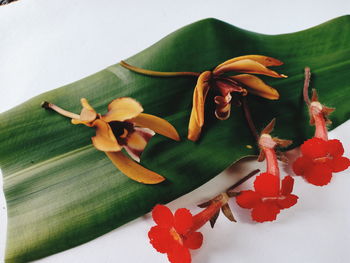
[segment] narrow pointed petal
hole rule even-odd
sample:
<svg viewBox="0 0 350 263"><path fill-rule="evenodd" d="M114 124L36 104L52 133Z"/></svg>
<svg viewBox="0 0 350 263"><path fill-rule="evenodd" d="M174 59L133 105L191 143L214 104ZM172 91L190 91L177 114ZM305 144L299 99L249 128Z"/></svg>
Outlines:
<svg viewBox="0 0 350 263"><path fill-rule="evenodd" d="M122 97L124 98L119 98L112 101L108 106L108 113L102 116L101 119L102 119L107 122L116 121L123 121L137 117L142 111L143 113L143 109L140 103L133 99L128 97Z"/></svg>
<svg viewBox="0 0 350 263"><path fill-rule="evenodd" d="M230 220L232 222L237 222L233 215L233 214L228 204L227 203L225 204L221 207L222 211L226 218Z"/></svg>
<svg viewBox="0 0 350 263"><path fill-rule="evenodd" d="M145 168L132 160L126 156L121 152L105 152L112 162L120 171L131 179L138 182L146 184L157 184L162 182L166 179L164 177L156 173Z"/></svg>
<svg viewBox="0 0 350 263"><path fill-rule="evenodd" d="M148 114L140 113L139 115L129 121L133 122L136 126L152 129L151 130L153 131L164 136L172 139L178 141L180 141L180 137L176 130L174 126L164 119Z"/></svg>
<svg viewBox="0 0 350 263"><path fill-rule="evenodd" d="M249 59L243 59L245 60L241 60L228 64L227 64L219 68L215 69L213 73L216 75L220 75L227 72L232 71L241 72L245 73L260 74L278 78L284 78L288 76L286 76L278 73L274 71L269 69L262 64L253 60Z"/></svg>
<svg viewBox="0 0 350 263"><path fill-rule="evenodd" d="M216 222L220 213L220 211L217 211L216 215L215 213L214 216L209 220L210 222L211 228L214 228Z"/></svg>
<svg viewBox="0 0 350 263"><path fill-rule="evenodd" d="M101 120L97 119L97 121L96 119L92 125L92 126L96 128L96 136L92 137L92 141L95 148L101 151L110 152L116 152L121 150L122 148L118 143L109 125L105 122Z"/></svg>
<svg viewBox="0 0 350 263"><path fill-rule="evenodd" d="M206 97L210 87L208 82L211 76L211 71L204 71L199 77L194 91L193 98L193 104L190 118L188 134L188 139L194 141L198 140L201 132L201 129L204 124L204 109Z"/></svg>
<svg viewBox="0 0 350 263"><path fill-rule="evenodd" d="M261 64L268 67L269 66L279 66L283 64L284 63L274 58L260 55L243 55L245 56L241 56L230 59L222 63L215 68L215 70L223 66L240 60L249 59L253 60L260 63Z"/></svg>
<svg viewBox="0 0 350 263"><path fill-rule="evenodd" d="M253 75L247 74L239 74L241 75L231 76L231 78L245 85L249 93L268 99L272 100L276 100L279 99L279 94L277 90L266 84L259 78Z"/></svg>
<svg viewBox="0 0 350 263"><path fill-rule="evenodd" d="M209 90L209 84L208 82L211 76L211 72L207 71L201 74L198 79L197 84L195 88L193 100L193 106L196 110L196 117L199 124L201 127L204 123L204 109L206 97Z"/></svg>

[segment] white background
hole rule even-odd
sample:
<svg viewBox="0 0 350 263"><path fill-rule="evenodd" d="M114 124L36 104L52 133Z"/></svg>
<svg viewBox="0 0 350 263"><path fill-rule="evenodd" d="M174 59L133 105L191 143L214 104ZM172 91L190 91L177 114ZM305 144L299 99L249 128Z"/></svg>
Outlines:
<svg viewBox="0 0 350 263"><path fill-rule="evenodd" d="M0 8L0 113L42 92L70 83L137 53L178 28L203 18L214 17L243 28L261 33L272 34L287 33L305 29L341 15L350 14L350 0L288 1L204 1L157 1L59 0L19 0L21 1ZM210 263L226 262L253 263L295 262L320 263L326 262L341 263L349 261L350 232L350 213L349 198L350 176L348 171L335 175L331 184L325 187L315 187L296 177L295 193L301 198L296 206L281 213L278 221L273 223L255 224L249 220L248 211L239 208L232 202L230 203L240 223L234 224L230 223L221 215L214 230L207 226L202 229L205 239L203 247L197 251L193 251L193 262ZM147 215L88 243L44 259L38 262L155 262L167 262L166 256L156 253L148 243L147 232L153 224L151 218ZM202 187L170 204L171 209L186 207L198 212L195 204L215 195L237 180L237 174L245 174L258 165L244 163L224 173ZM6 230L6 210L2 192L0 198L0 261L3 260ZM330 134L334 137L341 138L348 151L345 155L350 156L350 139L344 135L350 131L349 121Z"/></svg>

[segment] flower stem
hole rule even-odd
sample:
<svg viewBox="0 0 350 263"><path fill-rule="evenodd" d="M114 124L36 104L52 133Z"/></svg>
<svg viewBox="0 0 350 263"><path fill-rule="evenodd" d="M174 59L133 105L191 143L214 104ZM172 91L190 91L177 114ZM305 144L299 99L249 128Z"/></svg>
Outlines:
<svg viewBox="0 0 350 263"><path fill-rule="evenodd" d="M260 169L255 169L257 170L254 170L247 175L242 178L237 182L226 190L226 192L230 198L231 197L238 195L238 193L232 191L234 190L234 189L242 184L248 180L259 172L260 172Z"/></svg>
<svg viewBox="0 0 350 263"><path fill-rule="evenodd" d="M246 97L242 97L241 100L245 117L246 120L252 134L257 142L259 141L259 135L256 128L254 123L252 119L251 113L248 105Z"/></svg>
<svg viewBox="0 0 350 263"><path fill-rule="evenodd" d="M46 109L50 109L53 110L61 115L62 115L69 118L76 119L80 119L80 115L67 111L61 108L54 104L50 103L46 101L44 101L41 105L42 107Z"/></svg>
<svg viewBox="0 0 350 263"><path fill-rule="evenodd" d="M122 61L121 60L120 65L134 72L145 75L149 76L164 77L168 77L187 76L192 76L197 77L201 74L200 73L194 72L163 72L148 70L136 67L129 64L124 61Z"/></svg>
<svg viewBox="0 0 350 263"><path fill-rule="evenodd" d="M303 94L304 100L307 105L310 105L310 101L308 93L309 86L311 75L310 69L309 67L305 67L305 78L304 83Z"/></svg>

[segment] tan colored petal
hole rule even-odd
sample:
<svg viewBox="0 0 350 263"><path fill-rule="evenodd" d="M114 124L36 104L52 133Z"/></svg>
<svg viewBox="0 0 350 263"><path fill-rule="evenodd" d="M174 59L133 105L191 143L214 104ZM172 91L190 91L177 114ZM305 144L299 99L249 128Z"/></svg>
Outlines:
<svg viewBox="0 0 350 263"><path fill-rule="evenodd" d="M193 96L193 104L190 118L188 134L188 139L194 141L198 140L200 135L201 129L204 124L204 110L206 97L210 87L208 82L211 77L211 71L204 71L199 77L197 81Z"/></svg>
<svg viewBox="0 0 350 263"><path fill-rule="evenodd" d="M166 179L162 176L156 173L145 168L132 160L121 152L106 152L106 154L110 159L112 162L120 171L131 179L138 182L146 184L156 184L160 183Z"/></svg>
<svg viewBox="0 0 350 263"><path fill-rule="evenodd" d="M159 134L177 141L181 140L180 139L179 135L174 127L169 122L164 119L148 114L141 113L137 116L129 121L133 123L137 126L141 127L148 128Z"/></svg>
<svg viewBox="0 0 350 263"><path fill-rule="evenodd" d="M140 103L133 99L128 97L122 97L124 98L119 98L112 101L108 106L108 113L100 117L105 121L107 122L116 121L122 121L134 118L144 111Z"/></svg>
<svg viewBox="0 0 350 263"><path fill-rule="evenodd" d="M93 122L92 126L96 128L96 136L92 137L92 142L96 149L107 152L114 152L121 151L122 147L118 144L118 142L113 133L112 130L109 125L105 122L99 119L98 119Z"/></svg>
<svg viewBox="0 0 350 263"><path fill-rule="evenodd" d="M85 98L82 98L81 101L82 109L78 119L73 118L72 121L71 119L72 124L84 124L90 127L92 127L92 122L97 118L97 114L95 110L91 106Z"/></svg>
<svg viewBox="0 0 350 263"><path fill-rule="evenodd" d="M147 140L139 133L138 132L134 132L128 137L127 141L127 145L132 148L139 151L143 151L145 148L147 144Z"/></svg>
<svg viewBox="0 0 350 263"><path fill-rule="evenodd" d="M222 63L215 68L215 70L216 70L225 65L241 60L248 59L253 60L267 67L270 66L279 66L283 64L284 63L274 58L260 55L243 55L245 56L241 56L230 59Z"/></svg>
<svg viewBox="0 0 350 263"><path fill-rule="evenodd" d="M246 73L259 74L265 75L278 78L284 78L288 76L281 74L269 69L262 64L253 60L249 59L242 59L244 60L235 61L235 62L224 65L219 68L216 69L212 72L216 75L220 75L227 72L233 71Z"/></svg>
<svg viewBox="0 0 350 263"><path fill-rule="evenodd" d="M256 95L272 100L276 100L279 99L279 94L277 90L266 84L259 78L253 75L247 74L239 74L241 75L232 76L231 78L245 85L250 93Z"/></svg>
<svg viewBox="0 0 350 263"><path fill-rule="evenodd" d="M81 100L81 104L83 107L83 108L80 114L80 119L81 121L90 122L94 121L96 119L97 115L96 111L91 106L88 102L87 99L83 98Z"/></svg>

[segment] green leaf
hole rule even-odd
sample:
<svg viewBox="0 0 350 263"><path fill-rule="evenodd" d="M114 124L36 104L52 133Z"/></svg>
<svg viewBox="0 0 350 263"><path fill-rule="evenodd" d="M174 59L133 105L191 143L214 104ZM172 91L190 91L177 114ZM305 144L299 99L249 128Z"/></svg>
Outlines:
<svg viewBox="0 0 350 263"><path fill-rule="evenodd" d="M15 108L0 115L0 163L4 178L4 188L8 209L8 236L6 252L6 262L22 262L37 259L82 244L148 212L157 203L166 203L194 189L212 178L235 161L247 155L257 154L255 149L248 149L245 145L255 145L240 108L233 108L230 119L225 121L217 121L214 116L214 104L210 92L206 112L205 127L200 141L196 143L186 140L187 128L192 102L192 94L196 81L194 77L164 78L153 78L133 73L116 64L85 79L38 96ZM308 30L291 34L271 36L246 31L214 19L203 20L176 31L144 51L127 60L130 64L148 69L163 71L199 71L209 70L227 59L244 54L261 54L277 58L285 62L277 71L288 75L289 79L273 79L267 77L263 79L279 90L281 97L280 101L270 101L253 96L247 97L258 129L262 128L274 117L278 118L274 135L294 141L293 148L312 135L313 128L308 126L308 115L302 99L303 67L310 66L313 74L312 87L317 88L321 101L330 106L336 106L337 110L331 117L334 127L349 119L350 81L348 75L350 64L350 16L344 16ZM68 119L41 108L40 104L44 99L74 112L80 112L79 98L85 97L98 112L104 114L111 99L129 95L142 103L146 113L164 117L176 127L184 140L180 142L171 141L159 135L155 136L147 147L142 160L144 166L166 177L167 181L158 185L142 185L131 180L119 172L103 153L92 147L90 140L95 130L84 126L73 126Z"/></svg>

